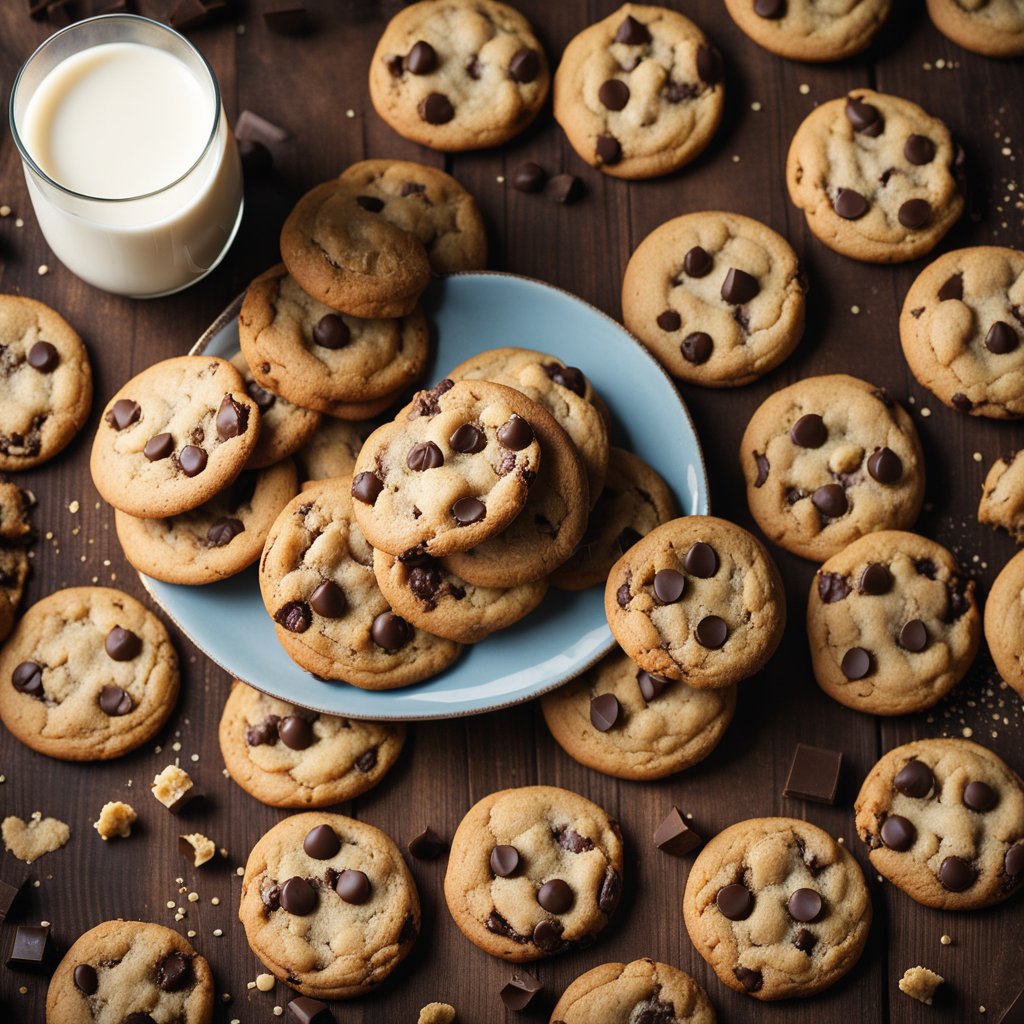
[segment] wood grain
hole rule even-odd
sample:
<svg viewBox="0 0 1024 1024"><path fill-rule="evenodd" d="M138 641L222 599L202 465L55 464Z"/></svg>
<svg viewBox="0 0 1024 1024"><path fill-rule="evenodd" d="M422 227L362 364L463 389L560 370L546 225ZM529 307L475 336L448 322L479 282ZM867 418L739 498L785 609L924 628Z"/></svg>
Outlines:
<svg viewBox="0 0 1024 1024"><path fill-rule="evenodd" d="M786 198L782 170L790 137L814 104L867 84L916 100L950 124L969 154L970 210L943 245L1021 242L1022 216L1007 185L1021 181L1022 63L992 61L961 51L931 28L920 0L900 0L892 21L868 55L832 66L803 65L774 58L745 39L715 0L669 3L696 18L724 52L728 67L726 120L707 153L680 174L638 185L608 180L580 164L546 110L526 135L500 150L444 158L397 138L372 112L366 93L366 61L397 0L308 0L316 31L303 39L269 35L259 15L271 0L251 0L243 17L191 33L219 77L229 118L247 107L291 129L295 139L276 148L274 177L249 184L244 226L226 262L209 278L183 295L140 303L102 294L75 280L49 253L35 225L10 135L0 141L0 198L14 213L0 222L0 288L52 303L80 329L92 355L98 395L91 424L65 454L21 479L40 499L34 518L39 534L29 601L69 584L112 583L146 599L116 544L110 509L100 504L87 470L88 446L102 403L126 378L158 359L183 351L256 273L275 261L278 226L300 192L364 156L402 156L449 168L478 196L491 232L492 266L554 282L618 317L620 280L630 252L657 224L682 212L721 207L757 217L788 236L803 258L812 286L806 336L795 356L762 381L734 392L683 389L704 444L715 512L750 526L737 459L737 444L750 413L772 391L809 374L844 371L868 378L909 404L928 453L928 504L919 529L953 548L985 589L1014 550L1009 538L980 529L974 516L984 470L999 454L1024 442L1020 425L977 421L946 410L911 378L900 352L896 324L902 297L922 263L893 268L855 265L818 245ZM682 966L707 986L725 1024L747 1021L828 1024L997 1020L1020 984L1024 951L1019 904L960 916L924 910L868 872L877 913L868 950L851 976L809 1004L756 1005L722 987L688 942L679 907L689 861L668 858L651 847L651 833L674 802L706 837L741 818L777 814L802 816L844 838L864 865L850 810L859 782L882 750L915 737L960 734L964 728L1024 770L1022 703L1000 684L985 653L964 685L930 713L884 722L844 709L821 694L811 675L802 618L813 565L775 551L786 585L791 617L782 648L765 671L743 685L737 717L721 746L706 762L671 780L646 785L615 781L576 765L554 744L535 706L415 728L397 768L377 790L342 808L405 842L428 824L449 837L470 803L495 788L541 782L565 786L598 801L624 824L630 873L621 914L594 948L535 966L546 990L521 1020L545 1021L555 998L574 976L600 962L648 955ZM282 813L258 804L223 776L215 729L230 680L177 635L184 671L183 698L160 743L108 764L70 765L37 756L0 731L0 816L41 810L72 824L69 847L37 862L17 921L49 920L63 949L89 926L118 915L174 924L167 902L183 900L179 887L200 893L184 921L232 1002L218 1009L216 1020L269 1021L288 993L261 994L245 986L259 971L236 918L239 884L233 870ZM496 997L509 969L466 943L449 918L441 894L444 861L411 863L423 899L425 930L412 956L379 994L336 1010L339 1021L414 1022L420 1006L437 998L452 1001L467 1024L512 1020ZM792 750L799 739L843 750L844 768L836 807L803 804L780 795ZM616 9L614 0L517 0L554 57L578 29ZM513 191L500 181L525 158L584 177L587 199L566 209ZM8 91L18 66L48 29L27 17L23 0L0 5L0 80ZM146 791L152 776L176 755L194 775L207 801L181 821L168 815ZM46 980L0 969L0 1020L42 1022ZM950 999L924 1008L895 989L903 970L921 962L947 977ZM141 815L131 840L103 844L90 826L108 799L128 799ZM225 863L195 871L177 854L175 836L182 824L206 833L230 852ZM161 18L171 6L162 0L138 0L139 12ZM0 875L13 878L24 867L5 854ZM0 932L0 952L6 953L14 933L9 923Z"/></svg>

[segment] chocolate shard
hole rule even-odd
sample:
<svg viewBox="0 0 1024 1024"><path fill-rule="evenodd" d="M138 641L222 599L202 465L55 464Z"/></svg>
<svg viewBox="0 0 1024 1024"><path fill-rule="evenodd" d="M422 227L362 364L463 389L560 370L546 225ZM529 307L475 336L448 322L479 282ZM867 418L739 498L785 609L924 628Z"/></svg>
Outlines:
<svg viewBox="0 0 1024 1024"><path fill-rule="evenodd" d="M335 1018L327 1004L309 996L301 996L289 1002L287 1006L287 1021L291 1024L335 1024Z"/></svg>
<svg viewBox="0 0 1024 1024"><path fill-rule="evenodd" d="M237 120L234 127L234 132L236 139L262 143L264 145L279 144L292 139L292 133L286 129L275 124L259 114L247 109L242 111Z"/></svg>
<svg viewBox="0 0 1024 1024"><path fill-rule="evenodd" d="M835 802L843 756L841 752L798 743L793 758L783 792L784 796L828 804Z"/></svg>
<svg viewBox="0 0 1024 1024"><path fill-rule="evenodd" d="M669 813L656 830L653 837L654 845L660 850L672 856L681 857L691 852L701 845L703 841L701 836L689 827L678 808L673 806Z"/></svg>
<svg viewBox="0 0 1024 1024"><path fill-rule="evenodd" d="M6 962L8 967L13 969L40 972L47 970L55 958L55 949L50 932L50 925L31 926L21 924L16 930L12 950Z"/></svg>
<svg viewBox="0 0 1024 1024"><path fill-rule="evenodd" d="M2 924L13 909L24 886L25 879L21 879L16 883L0 880L0 924Z"/></svg>
<svg viewBox="0 0 1024 1024"><path fill-rule="evenodd" d="M542 983L535 977L525 971L517 970L512 975L508 982L502 987L499 993L501 999L506 1008L514 1012L520 1012L528 1006L535 996L543 987Z"/></svg>

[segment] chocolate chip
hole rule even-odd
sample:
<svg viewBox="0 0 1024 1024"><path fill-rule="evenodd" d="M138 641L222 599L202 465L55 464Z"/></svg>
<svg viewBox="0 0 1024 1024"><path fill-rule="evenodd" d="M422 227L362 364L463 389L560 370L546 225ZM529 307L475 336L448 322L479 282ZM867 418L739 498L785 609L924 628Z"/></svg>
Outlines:
<svg viewBox="0 0 1024 1024"><path fill-rule="evenodd" d="M278 740L278 724L281 716L269 715L264 721L254 726L249 727L246 731L246 742L251 746L267 745L274 746Z"/></svg>
<svg viewBox="0 0 1024 1024"><path fill-rule="evenodd" d="M450 122L455 114L454 108L448 97L443 94L434 92L427 95L419 104L418 111L422 120L433 125L441 125Z"/></svg>
<svg viewBox="0 0 1024 1024"><path fill-rule="evenodd" d="M936 151L935 145L928 137L916 134L910 134L907 139L904 146L904 157L912 164L920 166L930 163L934 158Z"/></svg>
<svg viewBox="0 0 1024 1024"><path fill-rule="evenodd" d="M977 877L977 873L974 867L963 859L957 856L949 856L942 861L938 875L939 880L946 889L952 892L962 892L970 888L974 883Z"/></svg>
<svg viewBox="0 0 1024 1024"><path fill-rule="evenodd" d="M819 598L823 603L829 604L844 600L849 594L851 589L846 577L836 573L824 572L818 572L817 587Z"/></svg>
<svg viewBox="0 0 1024 1024"><path fill-rule="evenodd" d="M985 813L993 809L998 804L998 794L992 787L981 781L970 781L963 791L963 802L966 807L979 813Z"/></svg>
<svg viewBox="0 0 1024 1024"><path fill-rule="evenodd" d="M644 24L630 15L624 19L617 30L613 41L629 45L641 45L651 42L650 32Z"/></svg>
<svg viewBox="0 0 1024 1024"><path fill-rule="evenodd" d="M430 44L420 39L411 48L404 61L404 67L414 75L427 75L436 69L438 61L436 52Z"/></svg>
<svg viewBox="0 0 1024 1024"><path fill-rule="evenodd" d="M326 824L321 824L310 830L305 837L303 844L304 852L312 858L320 860L327 860L335 856L341 850L341 841L337 834L332 827Z"/></svg>
<svg viewBox="0 0 1024 1024"><path fill-rule="evenodd" d="M607 732L615 726L621 711L621 706L615 695L611 693L604 693L592 698L590 704L590 721L594 728L601 732Z"/></svg>
<svg viewBox="0 0 1024 1024"><path fill-rule="evenodd" d="M763 977L761 971L746 968L742 966L738 966L734 968L734 974L741 984L746 992L751 993L759 991L762 987L763 983ZM784 8L783 0L757 0L758 3L766 4L770 2L781 3Z"/></svg>
<svg viewBox="0 0 1024 1024"><path fill-rule="evenodd" d="M697 542L689 548L684 560L684 569L693 576L704 579L711 578L717 573L719 566L718 555L712 546L704 542Z"/></svg>
<svg viewBox="0 0 1024 1024"><path fill-rule="evenodd" d="M828 437L828 432L821 415L811 413L801 416L793 425L790 431L791 441L800 447L808 449L816 449L821 447L826 441Z"/></svg>
<svg viewBox="0 0 1024 1024"><path fill-rule="evenodd" d="M140 1011L131 1013L124 1019L123 1024L156 1024L155 1020L150 1014Z"/></svg>
<svg viewBox="0 0 1024 1024"><path fill-rule="evenodd" d="M486 445L486 438L483 432L471 424L462 425L455 430L449 439L449 444L455 452L466 454L475 454L483 450Z"/></svg>
<svg viewBox="0 0 1024 1024"><path fill-rule="evenodd" d="M927 797L932 791L934 784L934 776L930 768L922 762L916 759L910 759L894 777L894 787L901 793L911 798L920 799Z"/></svg>
<svg viewBox="0 0 1024 1024"><path fill-rule="evenodd" d="M130 713L136 707L132 698L121 686L108 684L101 689L99 697L99 706L104 713L111 717L120 717Z"/></svg>
<svg viewBox="0 0 1024 1024"><path fill-rule="evenodd" d="M841 664L841 668L846 678L852 681L862 679L870 673L872 666L872 658L868 651L860 647L852 647L844 654Z"/></svg>
<svg viewBox="0 0 1024 1024"><path fill-rule="evenodd" d="M887 484L895 484L901 479L903 471L902 461L897 454L887 447L877 449L868 457L867 466L870 476L880 483Z"/></svg>
<svg viewBox="0 0 1024 1024"><path fill-rule="evenodd" d="M758 488L764 485L768 477L770 469L770 465L765 453L760 453L755 451L753 455L757 469L757 474L755 480L754 486Z"/></svg>
<svg viewBox="0 0 1024 1024"><path fill-rule="evenodd" d="M447 845L444 839L431 828L427 827L407 843L409 851L415 859L427 861L435 860L443 854Z"/></svg>
<svg viewBox="0 0 1024 1024"><path fill-rule="evenodd" d="M133 659L141 652L142 642L137 634L120 626L115 626L110 631L105 639L105 650L109 657L116 661L128 661Z"/></svg>
<svg viewBox="0 0 1024 1024"><path fill-rule="evenodd" d="M505 424L497 429L497 439L503 447L512 451L521 451L530 445L534 440L535 435L532 427L528 421L514 413Z"/></svg>
<svg viewBox="0 0 1024 1024"><path fill-rule="evenodd" d="M366 874L362 870L346 869L341 872L335 884L335 891L345 902L354 905L361 905L369 899L371 892L371 884Z"/></svg>
<svg viewBox="0 0 1024 1024"><path fill-rule="evenodd" d="M742 270L734 267L729 269L721 288L721 297L730 304L741 305L750 302L760 292L760 287L756 278Z"/></svg>
<svg viewBox="0 0 1024 1024"><path fill-rule="evenodd" d="M568 911L573 905L575 898L572 888L563 879L555 878L543 884L537 894L537 901L542 908L552 914L562 914Z"/></svg>
<svg viewBox="0 0 1024 1024"><path fill-rule="evenodd" d="M44 341L37 341L30 349L26 357L29 365L41 373L50 373L56 368L60 361L58 351L51 343Z"/></svg>
<svg viewBox="0 0 1024 1024"><path fill-rule="evenodd" d="M277 396L271 392L265 389L254 380L250 380L245 383L245 388L248 395L255 403L262 413L268 412L276 402Z"/></svg>
<svg viewBox="0 0 1024 1024"><path fill-rule="evenodd" d="M870 563L865 568L860 578L858 585L859 592L864 595L875 596L884 595L891 590L893 583L893 576L888 567L880 563Z"/></svg>
<svg viewBox="0 0 1024 1024"><path fill-rule="evenodd" d="M160 433L149 439L144 447L143 452L144 456L150 461L158 461L167 458L173 453L174 447L173 436L169 433Z"/></svg>
<svg viewBox="0 0 1024 1024"><path fill-rule="evenodd" d="M630 95L630 91L626 83L618 79L609 79L602 83L598 91L598 100L610 111L620 111L627 105Z"/></svg>
<svg viewBox="0 0 1024 1024"><path fill-rule="evenodd" d="M293 601L282 606L274 616L275 621L290 632L301 633L310 627L312 619L309 607L305 602Z"/></svg>
<svg viewBox="0 0 1024 1024"><path fill-rule="evenodd" d="M753 894L742 884L734 883L721 888L717 893L715 902L718 909L727 919L738 922L747 919L754 909L755 902Z"/></svg>
<svg viewBox="0 0 1024 1024"><path fill-rule="evenodd" d="M705 83L713 87L721 81L723 76L723 64L721 56L716 49L702 44L698 46L696 65L699 77Z"/></svg>
<svg viewBox="0 0 1024 1024"><path fill-rule="evenodd" d="M321 318L313 328L313 339L316 344L327 349L336 350L341 348L349 343L351 336L350 329L340 315L336 313L328 313Z"/></svg>
<svg viewBox="0 0 1024 1024"><path fill-rule="evenodd" d="M545 195L555 202L565 205L572 204L584 196L584 183L577 177L570 174L560 174L550 179L545 190Z"/></svg>
<svg viewBox="0 0 1024 1024"><path fill-rule="evenodd" d="M928 224L931 219L932 212L930 204L926 200L918 198L905 201L900 207L898 213L899 223L906 228L915 230L922 228Z"/></svg>
<svg viewBox="0 0 1024 1024"><path fill-rule="evenodd" d="M1004 859L1004 869L1007 875L1012 878L1016 878L1024 873L1024 842L1019 841L1008 849Z"/></svg>
<svg viewBox="0 0 1024 1024"><path fill-rule="evenodd" d="M717 616L711 615L702 619L697 625L695 632L696 639L704 647L710 649L718 649L722 647L728 636L728 627L724 620Z"/></svg>
<svg viewBox="0 0 1024 1024"><path fill-rule="evenodd" d="M331 580L325 580L312 593L308 603L317 614L326 618L339 618L347 612L348 604L343 590Z"/></svg>
<svg viewBox="0 0 1024 1024"><path fill-rule="evenodd" d="M128 399L119 399L105 415L106 422L116 430L120 431L138 421L141 415L141 407L138 403Z"/></svg>
<svg viewBox="0 0 1024 1024"><path fill-rule="evenodd" d="M695 332L688 335L682 342L680 347L682 356L691 364L700 365L707 361L712 353L713 343L711 336L705 332Z"/></svg>
<svg viewBox="0 0 1024 1024"><path fill-rule="evenodd" d="M541 65L536 51L526 47L522 47L514 54L509 65L509 76L518 83L526 84L535 80L540 72Z"/></svg>
<svg viewBox="0 0 1024 1024"><path fill-rule="evenodd" d="M278 734L284 745L293 750L304 750L311 746L315 739L311 722L306 718L295 715L282 717L278 724Z"/></svg>
<svg viewBox="0 0 1024 1024"><path fill-rule="evenodd" d="M817 937L807 929L801 927L794 937L793 942L795 947L808 955L817 943Z"/></svg>
<svg viewBox="0 0 1024 1024"><path fill-rule="evenodd" d="M223 441L245 434L248 423L249 409L236 401L232 395L226 394L223 398L215 419L218 436Z"/></svg>
<svg viewBox="0 0 1024 1024"><path fill-rule="evenodd" d="M380 213L384 208L385 204L383 200L378 197L367 195L356 195L356 202L363 210L373 213Z"/></svg>
<svg viewBox="0 0 1024 1024"><path fill-rule="evenodd" d="M378 757L377 748L372 748L365 751L356 758L354 763L357 770L365 774L370 772L376 767Z"/></svg>
<svg viewBox="0 0 1024 1024"><path fill-rule="evenodd" d="M795 750L783 792L784 796L804 799L827 804L835 803L842 762L842 753L831 750L798 743Z"/></svg>
<svg viewBox="0 0 1024 1024"><path fill-rule="evenodd" d="M287 1017L289 1024L335 1024L335 1018L326 1004L312 997L303 996L292 1000L287 1004Z"/></svg>
<svg viewBox="0 0 1024 1024"><path fill-rule="evenodd" d="M318 901L317 893L307 880L301 877L295 876L290 878L281 885L279 896L280 907L290 914L297 916L306 916L314 910Z"/></svg>
<svg viewBox="0 0 1024 1024"><path fill-rule="evenodd" d="M618 605L622 608L627 608L631 600L630 587L628 583L624 583L617 589L616 598Z"/></svg>
<svg viewBox="0 0 1024 1024"><path fill-rule="evenodd" d="M382 491L384 486L382 481L372 472L366 471L359 473L354 477L351 488L352 497L364 503L372 506Z"/></svg>
<svg viewBox="0 0 1024 1024"><path fill-rule="evenodd" d="M225 517L218 520L210 526L207 532L207 542L214 547L221 547L227 545L236 536L244 531L245 527L241 520L229 517Z"/></svg>
<svg viewBox="0 0 1024 1024"><path fill-rule="evenodd" d="M680 329L682 323L680 314L673 310L667 310L658 315L656 322L659 328L666 332L674 332Z"/></svg>
<svg viewBox="0 0 1024 1024"><path fill-rule="evenodd" d="M393 653L407 644L412 638L412 628L406 620L396 615L391 610L377 615L371 627L371 636L375 644L389 653Z"/></svg>
<svg viewBox="0 0 1024 1024"><path fill-rule="evenodd" d="M542 189L547 179L546 173L540 165L534 162L528 161L518 166L513 172L510 180L513 187L522 193L537 193Z"/></svg>
<svg viewBox="0 0 1024 1024"><path fill-rule="evenodd" d="M561 922L548 919L544 919L536 925L532 934L532 941L540 949L545 952L554 952L562 946L562 935L564 928Z"/></svg>
<svg viewBox="0 0 1024 1024"><path fill-rule="evenodd" d="M899 645L907 651L916 653L924 650L928 646L929 636L925 625L920 619L912 619L903 626L899 638Z"/></svg>
<svg viewBox="0 0 1024 1024"><path fill-rule="evenodd" d="M189 985L193 979L191 958L181 952L172 952L161 960L157 966L157 985L163 991L172 992L177 991Z"/></svg>
<svg viewBox="0 0 1024 1024"><path fill-rule="evenodd" d="M672 856L680 857L690 853L700 845L702 841L701 837L690 828L677 808L673 807L667 816L658 827L653 836L654 845L660 850Z"/></svg>
<svg viewBox="0 0 1024 1024"><path fill-rule="evenodd" d="M958 300L962 300L963 296L963 277L962 272L950 276L938 291L937 296L940 301Z"/></svg>
<svg viewBox="0 0 1024 1024"><path fill-rule="evenodd" d="M474 55L467 64L465 70L468 76L475 81L481 78L483 66L478 57Z"/></svg>
<svg viewBox="0 0 1024 1024"><path fill-rule="evenodd" d="M535 996L543 987L539 980L525 972L516 970L508 981L500 990L499 995L506 1008L514 1012L519 1012L526 1008Z"/></svg>
<svg viewBox="0 0 1024 1024"><path fill-rule="evenodd" d="M551 363L544 366L545 371L550 379L556 383L571 390L580 397L584 397L586 392L586 379L581 370L573 366L565 366L555 363Z"/></svg>
<svg viewBox="0 0 1024 1024"><path fill-rule="evenodd" d="M208 461L207 453L201 448L191 445L184 446L178 456L179 465L186 476L195 477L205 469Z"/></svg>
<svg viewBox="0 0 1024 1024"><path fill-rule="evenodd" d="M694 246L684 255L683 270L689 277L701 278L707 275L713 267L713 258L700 246Z"/></svg>
<svg viewBox="0 0 1024 1024"><path fill-rule="evenodd" d="M621 892L621 875L613 868L609 867L606 871L598 895L598 909L607 916L611 915L617 906Z"/></svg>
<svg viewBox="0 0 1024 1024"><path fill-rule="evenodd" d="M595 146L595 156L602 164L610 166L616 164L621 160L622 154L621 144L613 136L607 135L602 135L597 138Z"/></svg>
<svg viewBox="0 0 1024 1024"><path fill-rule="evenodd" d="M853 97L848 97L845 107L845 115L856 132L872 137L877 137L882 131L884 127L884 120L878 108Z"/></svg>
<svg viewBox="0 0 1024 1024"><path fill-rule="evenodd" d="M958 411L965 412L970 412L973 407L973 402L965 395L959 392L953 394L951 401L953 405Z"/></svg>
<svg viewBox="0 0 1024 1024"><path fill-rule="evenodd" d="M451 510L453 516L460 525L469 525L482 521L486 515L486 507L482 501L473 497L464 497L455 502Z"/></svg>
<svg viewBox="0 0 1024 1024"><path fill-rule="evenodd" d="M766 19L778 19L783 17L786 12L786 4L785 0L755 0L754 5L755 14Z"/></svg>
<svg viewBox="0 0 1024 1024"><path fill-rule="evenodd" d="M513 846L509 845L497 845L490 851L489 864L492 872L498 877L510 877L518 868L520 861L519 851Z"/></svg>
<svg viewBox="0 0 1024 1024"><path fill-rule="evenodd" d="M670 685L674 681L666 677L652 674L640 669L636 675L638 687L645 702L649 703L655 699L662 693L666 686Z"/></svg>
<svg viewBox="0 0 1024 1024"><path fill-rule="evenodd" d="M673 603L679 600L683 593L685 585L685 577L675 569L664 569L656 572L653 581L653 590L655 598L659 604L664 605Z"/></svg>
<svg viewBox="0 0 1024 1024"><path fill-rule="evenodd" d="M985 344L989 351L995 354L1005 354L1011 352L1017 347L1018 339L1015 331L1005 322L998 321L992 324L985 337Z"/></svg>
<svg viewBox="0 0 1024 1024"><path fill-rule="evenodd" d="M439 447L432 440L415 444L409 451L407 457L407 465L409 469L420 472L440 467L444 464L444 457Z"/></svg>
<svg viewBox="0 0 1024 1024"><path fill-rule="evenodd" d="M801 888L794 891L790 896L787 903L788 914L795 920L804 923L813 922L821 912L823 905L822 896L816 891L809 888Z"/></svg>
<svg viewBox="0 0 1024 1024"><path fill-rule="evenodd" d="M75 968L73 974L74 983L77 988L86 995L91 995L95 994L98 988L98 976L95 968L88 964L78 964Z"/></svg>
<svg viewBox="0 0 1024 1024"><path fill-rule="evenodd" d="M859 193L851 189L841 188L837 191L833 206L836 213L844 219L855 220L865 215L869 208L868 201Z"/></svg>
<svg viewBox="0 0 1024 1024"><path fill-rule="evenodd" d="M833 519L843 516L848 510L848 502L845 490L842 485L833 483L824 485L816 489L811 496L812 502L823 516Z"/></svg>
<svg viewBox="0 0 1024 1024"><path fill-rule="evenodd" d="M906 818L898 815L890 815L883 821L879 832L881 839L885 846L898 852L905 852L912 847L916 839L917 834L915 826Z"/></svg>

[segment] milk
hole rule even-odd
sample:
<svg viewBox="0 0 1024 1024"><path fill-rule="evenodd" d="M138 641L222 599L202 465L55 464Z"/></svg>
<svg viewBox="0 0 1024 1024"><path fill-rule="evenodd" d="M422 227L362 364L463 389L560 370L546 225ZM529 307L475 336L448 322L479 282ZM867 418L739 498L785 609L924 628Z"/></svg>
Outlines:
<svg viewBox="0 0 1024 1024"><path fill-rule="evenodd" d="M73 273L101 289L139 297L163 294L185 287L212 269L221 259L237 229L242 209L241 165L209 67L182 37L147 19L117 16L84 21L49 40L55 43L79 26L95 26L88 39L114 38L78 49L64 45L69 54L38 73L28 96L12 97L12 127L25 160L26 181L40 227L53 252ZM23 93L32 62L45 51L46 43L24 67L14 91ZM110 32L111 22L128 24L129 31ZM169 48L185 46L187 63ZM160 46L134 40L153 38Z"/></svg>

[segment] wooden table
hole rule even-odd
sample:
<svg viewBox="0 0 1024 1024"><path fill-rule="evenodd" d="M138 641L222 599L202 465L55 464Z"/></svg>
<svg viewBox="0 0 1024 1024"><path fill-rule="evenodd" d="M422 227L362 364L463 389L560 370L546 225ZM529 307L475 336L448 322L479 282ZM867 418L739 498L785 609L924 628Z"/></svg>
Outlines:
<svg viewBox="0 0 1024 1024"><path fill-rule="evenodd" d="M499 150L446 158L402 141L375 116L366 94L367 59L397 0L315 0L316 31L303 39L270 35L260 16L266 0L251 0L243 16L190 34L218 73L229 117L249 107L294 132L294 141L277 147L275 177L250 185L242 233L222 266L196 288L167 299L137 303L100 293L76 280L50 254L36 226L9 133L0 144L0 198L14 213L0 222L0 288L50 302L79 328L91 351L97 391L91 424L61 457L18 479L39 497L31 602L67 584L113 584L145 598L88 476L88 447L103 403L127 378L158 359L183 352L252 276L276 261L277 230L291 203L304 190L366 155L404 157L444 166L478 197L491 230L492 266L553 282L618 317L621 277L630 252L648 232L673 215L700 209L729 209L759 218L786 235L802 256L811 282L807 333L797 353L767 378L734 392L683 389L704 446L715 512L751 527L737 459L737 443L750 414L771 391L810 374L843 371L885 386L908 407L922 435L928 466L927 506L918 529L953 548L985 590L1014 549L1008 537L978 527L975 516L981 481L993 459L1024 441L1021 426L973 419L948 410L913 381L900 352L896 313L921 263L892 268L865 266L835 255L816 242L784 194L783 163L792 132L815 104L866 84L919 102L950 125L969 154L969 209L941 247L1020 243L1024 75L1020 63L992 61L960 50L932 29L920 0L899 0L891 23L866 57L823 68L788 62L761 51L737 30L718 1L670 4L693 14L724 53L728 68L726 119L707 153L684 172L649 183L614 182L581 165L547 111L525 136ZM764 1005L727 991L694 951L684 930L679 905L689 863L654 850L650 834L674 802L690 813L705 837L742 818L780 814L807 818L844 839L864 865L850 807L861 779L882 751L917 737L972 734L1024 770L1022 702L1000 683L986 654L954 694L927 714L883 721L845 709L821 694L810 671L802 613L814 566L773 549L786 583L791 616L783 645L764 673L742 685L738 715L720 748L693 770L661 783L632 784L605 777L572 762L551 740L535 704L479 717L416 726L399 764L377 790L340 809L379 826L403 843L428 824L449 837L471 802L501 787L547 782L586 794L623 822L629 878L619 915L594 948L534 966L546 989L522 1019L545 1022L554 1000L574 976L601 962L649 956L679 965L705 984L724 1022L996 1022L1023 980L1024 946L1020 901L986 912L960 915L925 910L868 871L876 913L868 949L852 974L813 1002ZM245 986L260 970L236 917L240 866L255 840L285 813L260 805L223 776L215 729L230 680L177 634L184 672L182 700L160 741L114 762L77 765L46 759L0 732L0 816L42 811L71 823L71 843L28 869L35 884L15 921L50 920L61 948L101 920L124 915L174 925L167 901L180 899L178 878L202 896L179 925L214 966L218 990L233 999L215 1019L268 1022L289 993L262 994ZM405 1024L432 999L450 1000L468 1024L510 1020L496 994L511 970L467 943L443 905L443 861L411 863L424 905L424 931L409 960L378 994L338 1008L337 1020ZM180 825L148 794L148 784L180 743L180 757L209 799L187 822L230 852L224 864L193 871L175 849ZM842 750L845 764L835 808L784 799L781 787L798 739ZM615 0L518 0L554 58L582 26L616 9ZM566 208L513 191L502 179L525 158L582 175L589 193L581 203ZM23 0L0 5L0 79L8 90L20 63L50 30L27 17ZM42 1022L46 980L0 969L0 1020ZM920 962L947 977L950 1000L928 1009L896 991L903 970ZM129 799L142 816L131 840L102 843L90 826L109 799ZM165 16L169 2L139 0L140 13ZM24 867L5 853L0 877ZM4 952L13 940L10 923L0 933Z"/></svg>

